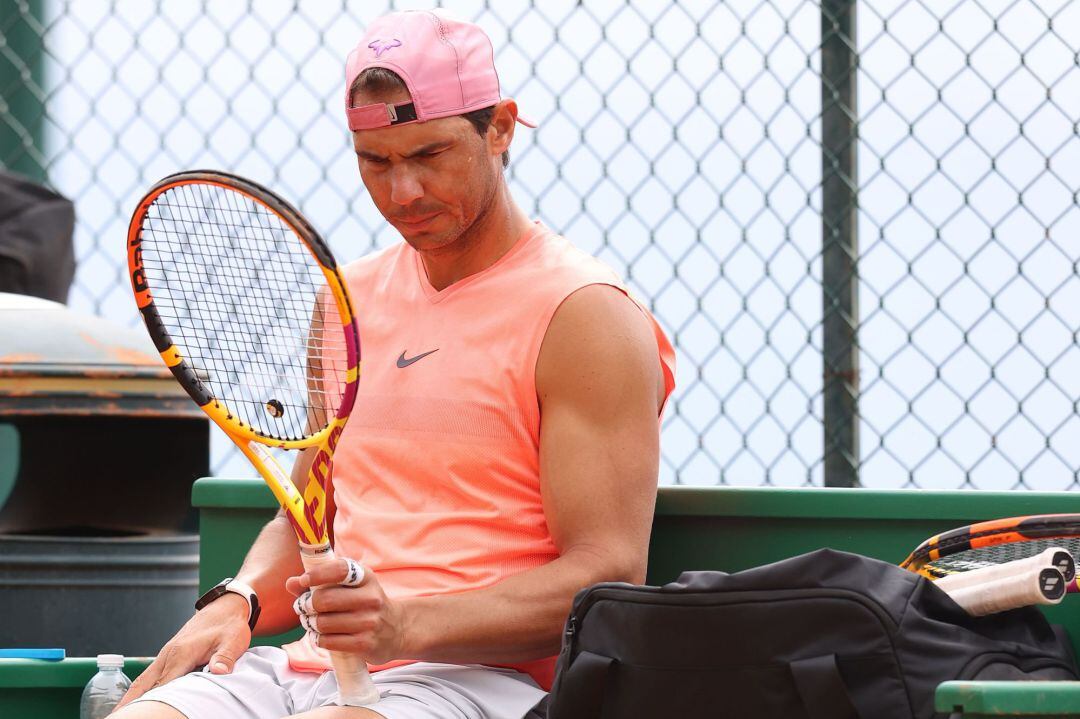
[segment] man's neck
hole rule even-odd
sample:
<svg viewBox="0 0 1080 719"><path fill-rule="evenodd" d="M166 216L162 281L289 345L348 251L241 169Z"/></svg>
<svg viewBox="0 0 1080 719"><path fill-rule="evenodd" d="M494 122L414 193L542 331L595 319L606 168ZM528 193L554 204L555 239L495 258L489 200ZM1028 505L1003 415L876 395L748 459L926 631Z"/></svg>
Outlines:
<svg viewBox="0 0 1080 719"><path fill-rule="evenodd" d="M437 291L441 291L452 284L491 266L509 251L529 228L530 220L511 198L507 185L503 182L485 213L474 222L467 233L447 247L420 252L429 283Z"/></svg>

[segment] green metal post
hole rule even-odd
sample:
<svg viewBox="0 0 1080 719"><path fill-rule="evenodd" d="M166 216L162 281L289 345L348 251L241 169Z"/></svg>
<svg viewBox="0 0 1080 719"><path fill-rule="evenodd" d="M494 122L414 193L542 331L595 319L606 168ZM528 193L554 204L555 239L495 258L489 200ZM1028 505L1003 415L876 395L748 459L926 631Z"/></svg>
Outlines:
<svg viewBox="0 0 1080 719"><path fill-rule="evenodd" d="M856 0L821 0L822 193L822 248L824 449L824 482L826 486L852 487L858 485L859 454L858 392L859 388L858 324L857 145L857 113L856 94L858 55L856 41Z"/></svg>
<svg viewBox="0 0 1080 719"><path fill-rule="evenodd" d="M18 173L40 182L45 181L46 173L43 166L44 86L43 77L42 0L23 0L19 2L6 3L0 15L0 168Z"/></svg>

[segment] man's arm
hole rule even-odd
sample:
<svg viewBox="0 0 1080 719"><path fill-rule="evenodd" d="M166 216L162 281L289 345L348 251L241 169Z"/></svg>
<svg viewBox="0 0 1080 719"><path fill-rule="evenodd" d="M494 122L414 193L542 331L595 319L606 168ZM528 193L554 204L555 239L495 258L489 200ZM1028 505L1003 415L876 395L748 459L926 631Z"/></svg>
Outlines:
<svg viewBox="0 0 1080 719"><path fill-rule="evenodd" d="M244 598L228 592L195 614L158 653L154 661L133 683L119 706L123 706L155 687L164 684L205 664L217 675L231 672L237 660L250 645L251 633L248 627L248 606ZM295 534L283 513L279 512L262 530L246 556L236 578L252 587L258 596L262 610L256 629L257 634L273 634L288 630L297 625L297 617L292 610L293 597L284 589L285 579L302 571ZM294 482L300 476L305 483L313 452L305 450L297 459L292 472Z"/></svg>
<svg viewBox="0 0 1080 719"><path fill-rule="evenodd" d="M206 664L214 674L227 674L250 645L252 633L248 626L249 609L246 601L236 594L226 593L201 610L196 612L163 648L153 662L134 682L119 706L127 704L151 689ZM253 588L259 599L261 611L254 633L265 636L280 633L298 626L298 618L292 608L293 597L285 588L286 580L302 572L303 568L297 546L297 537L282 508L262 530L249 550L236 578ZM327 420L323 389L322 340L328 325L336 327L337 311L329 315L332 298L324 288L313 305L309 340L307 344L307 380L309 396L309 428L323 426ZM299 454L292 467L291 480L301 494L307 485L309 469L318 449L309 447ZM332 490L327 493L326 523L332 534L333 504Z"/></svg>
<svg viewBox="0 0 1080 719"><path fill-rule="evenodd" d="M645 574L648 544L655 501L659 456L658 411L664 394L655 338L643 314L619 291L607 286L588 286L569 297L557 311L546 334L537 364L536 381L542 416L540 455L542 493L545 515L560 557L541 567L520 573L486 589L393 602L384 596L375 577L356 589L334 587L317 590L313 602L318 615L321 647L361 652L372 663L402 658L459 663L507 663L541 658L558 652L563 625L576 591L598 581L642 582ZM332 566L307 582L290 581L292 590L341 580Z"/></svg>
<svg viewBox="0 0 1080 719"><path fill-rule="evenodd" d="M297 537L282 508L262 530L246 556L236 578L252 587L260 599L261 612L254 634L259 635L271 635L290 630L298 625L298 619L292 608L294 597L284 589L288 578L304 571L299 553ZM316 450L310 447L301 452L294 463L291 474L292 481L301 493L306 485L308 472ZM328 526L332 520L332 516L328 515Z"/></svg>

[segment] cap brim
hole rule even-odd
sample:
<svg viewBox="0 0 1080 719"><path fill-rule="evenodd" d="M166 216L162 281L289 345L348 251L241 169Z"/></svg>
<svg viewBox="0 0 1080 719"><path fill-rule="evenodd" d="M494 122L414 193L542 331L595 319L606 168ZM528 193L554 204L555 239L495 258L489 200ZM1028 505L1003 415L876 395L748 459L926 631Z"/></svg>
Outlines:
<svg viewBox="0 0 1080 719"><path fill-rule="evenodd" d="M518 114L516 120L520 123L527 127L532 128L538 127L538 123L534 120L528 117Z"/></svg>

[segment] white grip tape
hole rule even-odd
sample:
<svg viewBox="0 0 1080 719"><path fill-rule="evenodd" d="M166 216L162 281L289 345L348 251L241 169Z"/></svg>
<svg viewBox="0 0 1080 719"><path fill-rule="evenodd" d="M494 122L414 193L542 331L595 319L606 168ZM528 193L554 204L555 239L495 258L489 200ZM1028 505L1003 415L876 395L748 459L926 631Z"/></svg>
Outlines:
<svg viewBox="0 0 1080 719"><path fill-rule="evenodd" d="M337 651L330 651L332 661L339 689L338 706L362 706L374 704L379 700L380 696L370 677L365 660L355 654ZM301 544L301 559L307 572L318 566L335 561L336 557L330 547L311 547Z"/></svg>
<svg viewBox="0 0 1080 719"><path fill-rule="evenodd" d="M947 575L936 580L936 586L948 592L1019 574L1033 567L1057 567L1068 580L1075 576L1075 564L1067 550L1057 547L1051 547L1036 555L1008 562L980 567Z"/></svg>
<svg viewBox="0 0 1080 719"><path fill-rule="evenodd" d="M1044 605L1060 603L1065 593L1065 579L1056 567L1042 567L1034 566L1023 570L1012 576L1001 577L982 583L946 591L950 597L972 616L982 616L1030 605Z"/></svg>

